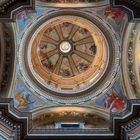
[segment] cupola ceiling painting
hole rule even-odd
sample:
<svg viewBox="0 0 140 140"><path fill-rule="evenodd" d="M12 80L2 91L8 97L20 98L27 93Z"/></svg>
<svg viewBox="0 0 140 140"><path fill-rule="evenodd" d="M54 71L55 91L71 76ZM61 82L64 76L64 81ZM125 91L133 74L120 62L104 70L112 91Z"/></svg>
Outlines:
<svg viewBox="0 0 140 140"><path fill-rule="evenodd" d="M61 138L61 139L74 138L86 139L90 138L95 139L120 140L131 139L136 140L140 138L140 114L138 113L140 109L140 25L139 20L140 14L138 10L140 6L139 1L135 0L128 1L124 0L56 0L26 0L22 1L14 0L4 0L0 2L0 95L0 140L22 140L33 139L38 140L50 138L56 139Z"/></svg>

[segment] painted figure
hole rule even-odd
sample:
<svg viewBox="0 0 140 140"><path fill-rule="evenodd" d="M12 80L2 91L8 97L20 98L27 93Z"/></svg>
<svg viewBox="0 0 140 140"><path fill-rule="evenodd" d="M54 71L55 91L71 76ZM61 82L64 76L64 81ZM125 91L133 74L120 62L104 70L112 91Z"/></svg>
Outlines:
<svg viewBox="0 0 140 140"><path fill-rule="evenodd" d="M88 69L88 65L82 62L80 63L79 64L79 69L82 71L84 71Z"/></svg>
<svg viewBox="0 0 140 140"><path fill-rule="evenodd" d="M92 55L95 55L97 50L95 49L97 49L95 44L93 45L88 49L94 54Z"/></svg>
<svg viewBox="0 0 140 140"><path fill-rule="evenodd" d="M63 76L70 76L71 74L69 70L70 69L62 69L61 74Z"/></svg>
<svg viewBox="0 0 140 140"><path fill-rule="evenodd" d="M51 71L55 70L54 69L54 66L50 60L48 59L49 60L45 60L41 61L43 65L44 66Z"/></svg>
<svg viewBox="0 0 140 140"><path fill-rule="evenodd" d="M33 103L30 99L29 97L31 96L28 94L25 96L23 96L25 95L19 92L15 95L15 99L19 102L18 109L26 109L28 105L29 104Z"/></svg>
<svg viewBox="0 0 140 140"><path fill-rule="evenodd" d="M123 18L125 14L125 12L119 9L113 10L107 9L104 14L106 17L109 17L115 20Z"/></svg>
<svg viewBox="0 0 140 140"><path fill-rule="evenodd" d="M39 46L40 49L42 49L46 48L46 44L41 43Z"/></svg>
<svg viewBox="0 0 140 140"><path fill-rule="evenodd" d="M46 35L49 35L50 33L53 29L50 27L45 31Z"/></svg>
<svg viewBox="0 0 140 140"><path fill-rule="evenodd" d="M24 19L24 21L27 19L32 17L33 13L33 11L31 10L27 10L23 11L19 14L17 18L20 19Z"/></svg>
<svg viewBox="0 0 140 140"><path fill-rule="evenodd" d="M125 105L125 103L126 103L124 99L120 97L113 92L112 93L111 95L106 95L103 101L104 102L104 106L105 108L110 110L111 112L122 111L124 109Z"/></svg>
<svg viewBox="0 0 140 140"><path fill-rule="evenodd" d="M81 34L87 34L88 32L88 30L84 28L80 28L79 31Z"/></svg>
<svg viewBox="0 0 140 140"><path fill-rule="evenodd" d="M64 21L63 26L68 27L69 27L70 23L66 22L65 23Z"/></svg>

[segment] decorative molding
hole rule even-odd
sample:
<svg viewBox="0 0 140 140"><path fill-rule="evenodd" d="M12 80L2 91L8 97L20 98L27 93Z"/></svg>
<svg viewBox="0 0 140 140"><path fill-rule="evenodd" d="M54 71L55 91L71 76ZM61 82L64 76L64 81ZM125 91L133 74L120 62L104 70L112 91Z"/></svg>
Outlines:
<svg viewBox="0 0 140 140"><path fill-rule="evenodd" d="M17 0L1 0L0 5L0 20L4 22L14 21L15 19L15 17L16 13L24 9L34 9L35 2L33 1L35 0L19 0L21 1Z"/></svg>
<svg viewBox="0 0 140 140"><path fill-rule="evenodd" d="M3 54L4 59L3 61L3 65L1 73L2 73L0 84L0 97L6 97L10 86L11 86L11 79L13 74L13 70L14 56L14 47L13 34L11 25L7 23L3 23L2 25L1 23L1 29L3 33L3 49L4 47Z"/></svg>
<svg viewBox="0 0 140 140"><path fill-rule="evenodd" d="M119 8L123 9L128 13L129 19L129 20L138 21L140 20L140 9L139 11L140 5L140 1L138 0L110 0L111 6L113 8Z"/></svg>
<svg viewBox="0 0 140 140"><path fill-rule="evenodd" d="M35 8L35 0L19 0L21 1L17 0L1 0L0 5L0 20L5 22L14 21L15 19L15 15L20 11L24 9L24 10L26 9L30 9L34 10ZM129 16L129 20L140 20L140 10L139 12L140 5L140 1L138 0L110 0L110 2L112 6L112 8L119 8L123 9L127 12ZM48 2L47 1L45 5L47 5Z"/></svg>
<svg viewBox="0 0 140 140"><path fill-rule="evenodd" d="M13 103L14 105L14 103L13 99L2 98L4 99L0 99L0 108L1 116L0 123L5 125L3 126L8 127L9 127L16 130L17 135L20 140L34 140L48 138L59 139L57 138L64 139L68 138L85 139L91 139L116 140L122 140L126 139L127 135L127 131L131 132L134 129L140 125L136 122L138 122L140 118L140 113L138 113L140 110L140 100L128 100L128 105L126 111L119 114L111 114L111 121L112 125L109 130L105 130L85 129L45 129L47 130L32 129L32 124L31 115L28 113L22 113L15 109ZM82 136L78 135L79 133L83 135ZM66 134L68 135L66 137L65 133Z"/></svg>

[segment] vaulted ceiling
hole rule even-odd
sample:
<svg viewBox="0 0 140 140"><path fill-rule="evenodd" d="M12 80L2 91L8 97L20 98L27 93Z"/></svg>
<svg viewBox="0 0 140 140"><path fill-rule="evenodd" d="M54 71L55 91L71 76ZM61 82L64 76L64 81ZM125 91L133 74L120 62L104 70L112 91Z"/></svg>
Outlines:
<svg viewBox="0 0 140 140"><path fill-rule="evenodd" d="M10 134L14 138L26 140L27 139L39 139L50 138L55 135L54 139L60 138L66 134L72 137L78 134L83 134L85 137L78 136L77 138L82 139L92 138L97 139L125 139L126 137L135 138L139 138L140 116L139 112L140 106L140 90L140 69L139 50L140 26L139 22L140 16L140 4L139 0L77 0L14 0L4 0L0 2L0 94L0 138L5 137L9 138ZM59 128L61 123L67 124L80 122L84 129L79 129L69 128L67 129ZM5 131L3 133L2 127ZM24 133L20 133L24 130Z"/></svg>

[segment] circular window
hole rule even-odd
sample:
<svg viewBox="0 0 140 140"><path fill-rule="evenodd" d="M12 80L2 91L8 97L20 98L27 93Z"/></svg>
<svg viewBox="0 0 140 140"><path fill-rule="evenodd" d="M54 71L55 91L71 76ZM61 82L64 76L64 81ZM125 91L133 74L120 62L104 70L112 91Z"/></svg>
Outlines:
<svg viewBox="0 0 140 140"><path fill-rule="evenodd" d="M59 46L60 51L64 54L69 53L71 51L72 47L70 43L68 42L70 41L62 41L60 45Z"/></svg>

